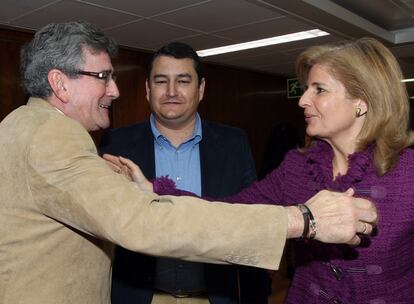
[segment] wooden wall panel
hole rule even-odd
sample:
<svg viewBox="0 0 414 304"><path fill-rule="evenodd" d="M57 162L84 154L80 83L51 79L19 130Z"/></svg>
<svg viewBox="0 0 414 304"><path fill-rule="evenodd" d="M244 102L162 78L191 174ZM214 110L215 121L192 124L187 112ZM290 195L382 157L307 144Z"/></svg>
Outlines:
<svg viewBox="0 0 414 304"><path fill-rule="evenodd" d="M297 126L302 134L304 126L303 112L297 105L298 99L289 100L286 96L286 79L277 76L212 65L207 65L205 70L206 78L206 92L204 100L200 107L200 113L202 117L209 120L221 122L242 128L247 131L256 163L257 169L260 169L266 143L273 127L277 124L283 122L288 122Z"/></svg>
<svg viewBox="0 0 414 304"><path fill-rule="evenodd" d="M25 104L27 99L21 86L19 69L20 57L20 50L23 45L31 39L32 35L29 33L12 31L7 29L0 29L0 121L10 112L19 106Z"/></svg>
<svg viewBox="0 0 414 304"><path fill-rule="evenodd" d="M297 100L291 101L286 98L286 80L277 76L236 69L217 65L205 64L206 86L205 98L202 102L199 110L202 118L228 124L242 128L247 131L252 147L253 154L258 170L261 165L265 144L273 126L281 122L289 122L303 129L303 112L297 107ZM118 78L117 82L121 93L120 98L114 102L111 112L112 127L119 127L146 120L149 116L150 110L145 95L145 82L146 74L145 70L151 54L135 50L121 48L119 55L113 62ZM20 47L31 38L32 34L9 29L0 29L0 119L19 106L26 103L26 98L20 85L19 72L19 55ZM96 143L98 143L103 133L99 131L92 134Z"/></svg>
<svg viewBox="0 0 414 304"><path fill-rule="evenodd" d="M148 118L150 113L150 109L146 99L145 90L146 69L147 63L150 60L151 54L129 50L121 49L118 56L113 62L117 76L117 83L121 94L119 99L113 103L112 112L112 126L117 127L132 124L138 121L142 121Z"/></svg>

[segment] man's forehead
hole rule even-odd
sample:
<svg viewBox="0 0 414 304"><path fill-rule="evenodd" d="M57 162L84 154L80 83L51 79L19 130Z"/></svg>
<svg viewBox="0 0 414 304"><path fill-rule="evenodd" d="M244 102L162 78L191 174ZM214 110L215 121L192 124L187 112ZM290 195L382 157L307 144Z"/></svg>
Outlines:
<svg viewBox="0 0 414 304"><path fill-rule="evenodd" d="M154 60L152 70L157 74L161 71L167 70L172 71L181 71L180 74L183 73L189 73L194 74L196 73L193 59L189 58L176 58L168 56L159 56ZM156 70L157 72L154 71Z"/></svg>
<svg viewBox="0 0 414 304"><path fill-rule="evenodd" d="M103 70L109 71L113 70L111 59L107 52L103 51L98 51L92 50L88 48L84 48L83 56L84 62L84 67L90 67L97 68L101 71L105 71Z"/></svg>

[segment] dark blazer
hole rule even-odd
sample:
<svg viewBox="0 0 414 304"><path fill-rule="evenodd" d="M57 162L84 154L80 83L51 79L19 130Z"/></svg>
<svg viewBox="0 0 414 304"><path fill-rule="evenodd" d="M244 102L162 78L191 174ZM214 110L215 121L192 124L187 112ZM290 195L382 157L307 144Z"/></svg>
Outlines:
<svg viewBox="0 0 414 304"><path fill-rule="evenodd" d="M234 194L251 184L257 177L246 133L240 129L206 121L202 121L202 140L200 144L200 152L202 195L216 198ZM242 303L267 304L268 289L269 283L266 274L263 270L243 267L207 264L206 269L206 280L208 296L212 304L232 304L237 303L238 296L238 284L242 285ZM112 304L147 304L151 303L154 287L155 258L128 251L119 247L116 252L113 269ZM109 153L126 157L138 164L147 178L152 180L155 176L154 140L149 121L127 127L109 130L104 136L101 142L100 153ZM237 278L237 271L241 272L241 283Z"/></svg>

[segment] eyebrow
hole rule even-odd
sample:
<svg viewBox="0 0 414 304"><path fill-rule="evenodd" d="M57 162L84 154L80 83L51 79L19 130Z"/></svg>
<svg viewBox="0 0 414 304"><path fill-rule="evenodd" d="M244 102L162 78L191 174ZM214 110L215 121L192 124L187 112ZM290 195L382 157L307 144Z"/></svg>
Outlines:
<svg viewBox="0 0 414 304"><path fill-rule="evenodd" d="M183 78L185 77L192 78L192 75L188 73L180 73L182 74L173 75L176 76L178 78ZM164 74L157 74L153 75L154 80L156 78L168 78L168 75Z"/></svg>
<svg viewBox="0 0 414 304"><path fill-rule="evenodd" d="M113 73L113 69L102 69L101 71L100 69L98 73ZM90 71L92 69L85 69L86 71Z"/></svg>
<svg viewBox="0 0 414 304"><path fill-rule="evenodd" d="M309 85L314 86L325 86L326 84L325 83L317 82L313 82Z"/></svg>
<svg viewBox="0 0 414 304"><path fill-rule="evenodd" d="M188 73L184 73L176 75L180 78L187 77L191 79L193 77Z"/></svg>

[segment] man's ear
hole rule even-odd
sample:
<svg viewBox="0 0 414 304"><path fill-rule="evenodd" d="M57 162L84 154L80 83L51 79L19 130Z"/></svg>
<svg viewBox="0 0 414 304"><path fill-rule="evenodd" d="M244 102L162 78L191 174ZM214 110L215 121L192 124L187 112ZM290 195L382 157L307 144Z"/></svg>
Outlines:
<svg viewBox="0 0 414 304"><path fill-rule="evenodd" d="M206 85L205 78L203 77L200 82L199 89L199 102L201 102L201 100L202 100L204 96L205 86Z"/></svg>
<svg viewBox="0 0 414 304"><path fill-rule="evenodd" d="M145 82L146 92L146 98L149 103L150 97L150 88L149 79L147 78Z"/></svg>
<svg viewBox="0 0 414 304"><path fill-rule="evenodd" d="M69 99L68 94L66 87L67 81L67 76L61 71L57 69L53 69L49 71L48 76L48 80L53 92L57 98L63 102L63 103L67 103Z"/></svg>

